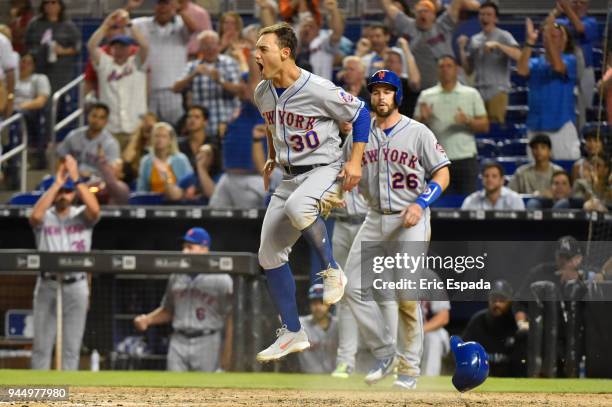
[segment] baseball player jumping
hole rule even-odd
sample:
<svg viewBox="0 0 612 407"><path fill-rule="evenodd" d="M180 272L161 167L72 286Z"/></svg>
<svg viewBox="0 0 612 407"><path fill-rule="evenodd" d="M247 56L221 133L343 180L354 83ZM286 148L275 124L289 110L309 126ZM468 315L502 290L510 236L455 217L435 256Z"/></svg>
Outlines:
<svg viewBox="0 0 612 407"><path fill-rule="evenodd" d="M430 237L429 205L435 201L449 184L449 160L433 134L425 125L400 114L397 109L403 99L400 78L389 70L380 70L369 78L367 87L371 94L371 107L375 114L371 124L369 140L363 158L363 176L359 184L360 190L368 203L370 210L351 247L346 266L348 281L345 298L356 320L365 343L378 360L377 364L366 376L365 381L371 384L389 375L399 360L398 376L394 386L411 389L416 387L416 379L420 373L419 367L423 344L422 317L417 302L398 298L399 318L398 347L400 357L396 357L395 343L396 332L390 332L380 309L375 302L363 300L371 287L361 286L361 264L368 264L361 254L362 242L428 242ZM376 247L378 253L388 249L382 245Z"/></svg>
<svg viewBox="0 0 612 407"><path fill-rule="evenodd" d="M255 91L255 102L267 125L268 158L263 171L265 188L267 189L272 171L278 165L283 170L284 178L272 197L263 222L258 260L266 273L268 289L282 320L282 326L277 332L277 341L257 355L259 362L277 360L290 353L302 351L310 346L307 336L300 324L295 296L295 282L288 263L288 257L292 247L302 235L315 250L324 269L320 273L323 278L325 304L333 304L343 298L346 276L333 258L331 242L324 223L320 217L323 208L329 207L329 202L337 199L341 189L351 190L361 179L361 158L368 138L369 113L364 103L330 82L298 67L295 62L297 42L296 34L288 24L280 23L263 29L259 36L255 58L263 77ZM351 122L354 130L352 155L343 168L338 122ZM343 178L343 186L338 182L337 178Z"/></svg>

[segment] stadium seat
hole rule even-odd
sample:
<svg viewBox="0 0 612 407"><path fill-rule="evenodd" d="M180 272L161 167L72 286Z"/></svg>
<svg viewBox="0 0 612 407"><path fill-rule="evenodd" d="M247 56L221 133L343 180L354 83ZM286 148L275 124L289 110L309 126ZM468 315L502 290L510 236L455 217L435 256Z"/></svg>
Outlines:
<svg viewBox="0 0 612 407"><path fill-rule="evenodd" d="M499 154L498 143L491 139L482 138L484 139L477 139L477 148L479 157L490 158L498 156Z"/></svg>
<svg viewBox="0 0 612 407"><path fill-rule="evenodd" d="M573 160L553 160L554 163L560 166L566 171L569 173L571 173L572 168L575 161Z"/></svg>
<svg viewBox="0 0 612 407"><path fill-rule="evenodd" d="M32 192L17 193L11 196L8 202L9 205L28 205L30 206L35 204L42 195L44 193L41 191L30 191Z"/></svg>
<svg viewBox="0 0 612 407"><path fill-rule="evenodd" d="M164 202L164 195L160 193L146 192L135 192L131 193L127 204L134 205L162 205Z"/></svg>
<svg viewBox="0 0 612 407"><path fill-rule="evenodd" d="M520 166L530 161L525 157L517 157L513 156L511 157L498 157L496 161L500 163L504 169L504 173L508 175L513 175L516 169Z"/></svg>
<svg viewBox="0 0 612 407"><path fill-rule="evenodd" d="M502 156L526 156L527 147L528 143L528 139L524 138L519 139L507 139L500 143L500 147L499 149Z"/></svg>
<svg viewBox="0 0 612 407"><path fill-rule="evenodd" d="M438 208L460 208L465 198L465 195L443 194L440 198L431 205L431 207Z"/></svg>
<svg viewBox="0 0 612 407"><path fill-rule="evenodd" d="M524 87L527 85L527 81L526 77L521 76L516 73L516 70L513 69L511 73L511 80L512 86L513 88L520 87Z"/></svg>
<svg viewBox="0 0 612 407"><path fill-rule="evenodd" d="M518 139L526 137L527 130L525 125L521 123L517 123L505 125L495 123L490 124L490 129L488 133L482 133L476 134L476 138L491 139L498 142L503 141L510 139Z"/></svg>
<svg viewBox="0 0 612 407"><path fill-rule="evenodd" d="M528 106L526 105L519 105L515 106L508 106L506 114L506 121L511 124L514 123L525 123L527 118Z"/></svg>
<svg viewBox="0 0 612 407"><path fill-rule="evenodd" d="M527 103L528 88L518 86L511 90L509 94L509 106L522 105L526 105Z"/></svg>

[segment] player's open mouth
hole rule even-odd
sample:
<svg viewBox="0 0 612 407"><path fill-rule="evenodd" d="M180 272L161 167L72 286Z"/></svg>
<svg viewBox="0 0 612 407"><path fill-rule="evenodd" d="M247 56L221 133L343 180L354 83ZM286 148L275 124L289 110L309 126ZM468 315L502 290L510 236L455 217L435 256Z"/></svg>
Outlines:
<svg viewBox="0 0 612 407"><path fill-rule="evenodd" d="M264 67L263 68L263 64L259 62L256 62L257 66L258 65L260 72L262 72Z"/></svg>

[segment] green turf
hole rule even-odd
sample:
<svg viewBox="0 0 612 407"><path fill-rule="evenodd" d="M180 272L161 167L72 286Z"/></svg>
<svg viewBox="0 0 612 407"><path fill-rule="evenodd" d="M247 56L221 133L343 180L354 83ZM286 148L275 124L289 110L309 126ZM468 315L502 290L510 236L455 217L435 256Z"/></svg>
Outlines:
<svg viewBox="0 0 612 407"><path fill-rule="evenodd" d="M360 375L346 380L332 378L326 375L312 375L261 373L225 373L217 374L195 373L179 373L140 371L65 372L18 370L0 370L0 385L53 385L86 386L185 387L236 388L344 390L360 390L389 391L390 379L371 387L364 384ZM561 392L584 393L612 393L612 380L594 379L512 379L490 378L477 390L485 392ZM435 378L420 378L419 383L419 391L455 391L450 381L450 377L437 377Z"/></svg>

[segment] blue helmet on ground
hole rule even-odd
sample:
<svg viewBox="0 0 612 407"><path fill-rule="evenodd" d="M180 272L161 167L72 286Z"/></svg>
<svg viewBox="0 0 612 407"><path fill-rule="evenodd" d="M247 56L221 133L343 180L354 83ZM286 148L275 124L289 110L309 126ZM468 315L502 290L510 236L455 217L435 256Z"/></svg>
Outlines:
<svg viewBox="0 0 612 407"><path fill-rule="evenodd" d="M454 355L456 363L456 368L455 373L452 378L452 383L458 391L463 392L473 389L483 383L487 378L489 371L489 364L488 355L484 348L478 342L463 342L461 338L457 336L451 336L450 341L451 349Z"/></svg>
<svg viewBox="0 0 612 407"><path fill-rule="evenodd" d="M372 75L368 80L367 87L368 91L372 92L373 87L378 84L385 84L390 86L395 89L395 101L397 106L401 105L402 97L402 84L400 79L398 75L393 72L389 70L379 70Z"/></svg>

